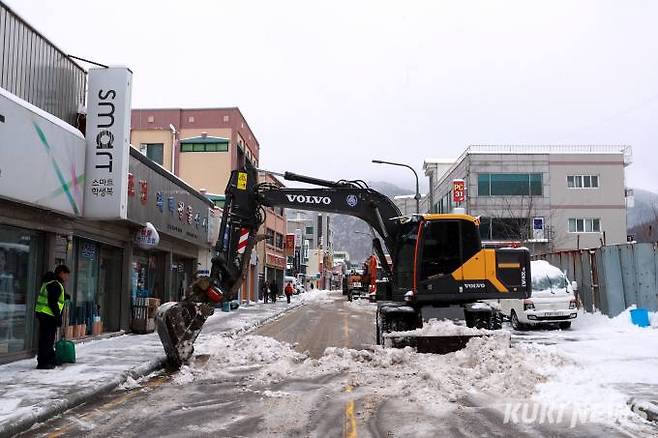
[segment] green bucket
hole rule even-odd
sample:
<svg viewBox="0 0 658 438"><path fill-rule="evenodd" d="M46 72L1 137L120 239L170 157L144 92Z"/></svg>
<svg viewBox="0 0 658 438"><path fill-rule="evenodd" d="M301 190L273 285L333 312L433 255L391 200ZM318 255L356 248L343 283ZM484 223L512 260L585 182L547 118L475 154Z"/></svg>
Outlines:
<svg viewBox="0 0 658 438"><path fill-rule="evenodd" d="M59 363L76 363L76 358L75 345L72 341L65 339L60 339L55 345L56 361Z"/></svg>

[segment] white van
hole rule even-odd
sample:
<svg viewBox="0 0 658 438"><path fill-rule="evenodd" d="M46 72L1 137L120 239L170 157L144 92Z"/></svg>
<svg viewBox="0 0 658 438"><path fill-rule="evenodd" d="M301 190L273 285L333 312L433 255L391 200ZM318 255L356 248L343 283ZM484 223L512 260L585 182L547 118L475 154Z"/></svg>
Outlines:
<svg viewBox="0 0 658 438"><path fill-rule="evenodd" d="M561 329L568 329L571 325L571 321L577 318L577 303L574 293L575 282L571 284L565 274L558 268L543 260L531 261L532 292L530 299L519 299L499 300L499 308L501 313L510 320L512 327L516 330L522 330L530 326L536 326L557 324Z"/></svg>

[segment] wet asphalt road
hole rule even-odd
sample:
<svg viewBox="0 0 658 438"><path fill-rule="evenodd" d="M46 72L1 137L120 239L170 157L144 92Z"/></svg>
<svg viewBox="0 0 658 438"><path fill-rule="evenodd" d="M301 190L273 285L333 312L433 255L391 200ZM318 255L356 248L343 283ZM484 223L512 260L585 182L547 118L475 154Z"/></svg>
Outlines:
<svg viewBox="0 0 658 438"><path fill-rule="evenodd" d="M309 379L288 378L275 384L258 383L253 377L259 366L233 368L219 379L180 385L171 384L172 375L164 373L144 383L141 388L111 394L66 413L20 436L27 437L176 437L199 436L232 437L470 437L536 437L629 436L603 427L591 425L574 429L552 426L522 426L503 423L500 411L490 407L497 402L489 396L457 400L457 408L445 411L433 411L424 406L406 402L403 397L381 398L365 389L345 387L348 371ZM296 350L315 358L321 357L326 347L334 346L361 349L374 342L374 305L348 305L339 293L330 299L306 304L254 332L293 344ZM264 392L284 392L291 397L263 397ZM196 361L208 360L200 355Z"/></svg>

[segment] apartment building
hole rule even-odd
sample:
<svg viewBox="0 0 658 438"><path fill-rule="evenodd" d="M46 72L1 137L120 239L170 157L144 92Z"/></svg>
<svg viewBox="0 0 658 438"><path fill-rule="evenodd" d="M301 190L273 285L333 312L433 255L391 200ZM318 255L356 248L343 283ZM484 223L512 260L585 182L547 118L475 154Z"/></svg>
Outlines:
<svg viewBox="0 0 658 438"><path fill-rule="evenodd" d="M203 190L215 194L223 194L230 175L231 170L244 166L258 167L260 146L254 134L239 109L235 107L230 108L152 109L136 109L132 110L131 129L131 144L142 153L198 190Z"/></svg>
<svg viewBox="0 0 658 438"><path fill-rule="evenodd" d="M430 179L430 212L447 213L458 207L464 208L468 214L481 217L480 231L484 243L491 245L524 244L534 252L540 252L599 247L605 244L617 244L626 242L626 209L625 170L632 160L631 146L616 145L475 145L469 147L448 166L445 160L427 160L424 164L425 175ZM453 183L455 179L464 181L464 200L460 204L455 202Z"/></svg>

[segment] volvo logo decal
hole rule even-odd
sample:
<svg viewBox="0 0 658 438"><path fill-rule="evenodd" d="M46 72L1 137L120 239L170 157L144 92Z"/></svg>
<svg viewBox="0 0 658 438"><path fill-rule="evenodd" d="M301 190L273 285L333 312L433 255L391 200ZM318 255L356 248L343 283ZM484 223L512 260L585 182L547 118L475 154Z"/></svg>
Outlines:
<svg viewBox="0 0 658 438"><path fill-rule="evenodd" d="M346 202L348 206L352 207L356 207L356 206L358 203L358 199L356 195L352 194L351 194L346 197Z"/></svg>
<svg viewBox="0 0 658 438"><path fill-rule="evenodd" d="M297 194L299 195L291 194L285 194L289 202L304 204L322 204L327 205L331 204L331 198L326 196L316 196Z"/></svg>

